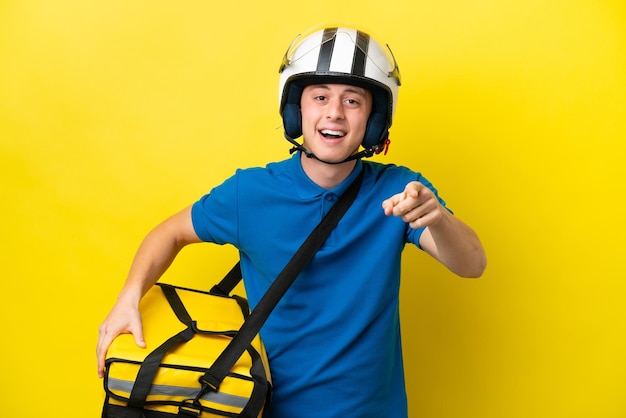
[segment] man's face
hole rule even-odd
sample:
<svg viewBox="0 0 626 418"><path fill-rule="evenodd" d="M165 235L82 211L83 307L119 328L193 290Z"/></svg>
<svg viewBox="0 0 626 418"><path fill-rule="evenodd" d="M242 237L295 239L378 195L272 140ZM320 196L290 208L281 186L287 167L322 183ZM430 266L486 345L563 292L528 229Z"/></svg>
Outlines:
<svg viewBox="0 0 626 418"><path fill-rule="evenodd" d="M372 109L372 96L368 90L355 86L339 84L320 84L318 85L310 85L304 88L301 100L302 128L305 148L322 160L332 162L340 162L358 151L366 130L366 125Z"/></svg>

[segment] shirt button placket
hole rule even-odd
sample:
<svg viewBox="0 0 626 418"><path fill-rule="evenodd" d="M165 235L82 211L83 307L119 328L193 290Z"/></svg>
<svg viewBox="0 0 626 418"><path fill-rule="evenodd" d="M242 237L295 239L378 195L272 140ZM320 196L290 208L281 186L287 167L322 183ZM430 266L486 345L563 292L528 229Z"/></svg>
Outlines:
<svg viewBox="0 0 626 418"><path fill-rule="evenodd" d="M337 199L337 197L334 193L330 192L328 192L323 196L322 207L322 214L323 216L327 214L330 209L334 204L334 203Z"/></svg>

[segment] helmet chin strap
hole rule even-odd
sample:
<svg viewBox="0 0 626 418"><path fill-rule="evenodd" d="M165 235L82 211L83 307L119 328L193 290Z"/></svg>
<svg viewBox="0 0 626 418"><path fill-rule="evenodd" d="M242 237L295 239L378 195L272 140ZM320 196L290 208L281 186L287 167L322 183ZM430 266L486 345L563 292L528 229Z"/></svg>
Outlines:
<svg viewBox="0 0 626 418"><path fill-rule="evenodd" d="M308 151L304 146L293 139L286 135L284 136L288 141L294 145L290 150L290 155L297 151L301 151L307 158L313 158L323 163L332 165L343 164L343 163L362 158L368 158L381 151L380 146L378 144L372 147L363 150L357 153L351 155L345 159L341 161L337 162L332 162L321 159L314 154ZM385 141L385 146L388 146L388 140Z"/></svg>

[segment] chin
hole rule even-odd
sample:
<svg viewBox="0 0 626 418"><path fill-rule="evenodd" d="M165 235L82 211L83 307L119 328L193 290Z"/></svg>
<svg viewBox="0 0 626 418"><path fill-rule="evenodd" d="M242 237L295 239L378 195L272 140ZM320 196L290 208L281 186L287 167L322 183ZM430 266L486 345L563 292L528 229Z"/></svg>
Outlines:
<svg viewBox="0 0 626 418"><path fill-rule="evenodd" d="M329 147L312 147L306 146L306 142L302 145L304 145L308 152L312 153L318 158L322 160L334 163L338 163L344 160L359 151L352 151L337 149L329 149Z"/></svg>

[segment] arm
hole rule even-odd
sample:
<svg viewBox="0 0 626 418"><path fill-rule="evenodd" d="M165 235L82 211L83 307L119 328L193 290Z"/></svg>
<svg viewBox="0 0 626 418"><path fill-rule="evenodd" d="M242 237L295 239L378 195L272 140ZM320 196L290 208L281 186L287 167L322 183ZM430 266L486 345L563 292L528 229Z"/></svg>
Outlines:
<svg viewBox="0 0 626 418"><path fill-rule="evenodd" d="M420 245L422 249L439 261L456 274L463 277L480 277L486 268L486 256L479 238L471 228L444 208L430 189L418 181L408 183L404 191L393 196L383 202L383 208L386 215L399 216L413 228L426 227L420 238Z"/></svg>
<svg viewBox="0 0 626 418"><path fill-rule="evenodd" d="M181 249L185 246L192 243L201 242L194 230L191 219L191 207L189 207L172 216L157 226L145 237L138 250L132 263L128 276L115 304L99 328L99 335L97 347L98 371L99 377L103 377L105 356L112 341L121 333L132 333L138 346L145 347L139 309L139 303L144 294L154 285L171 264Z"/></svg>

